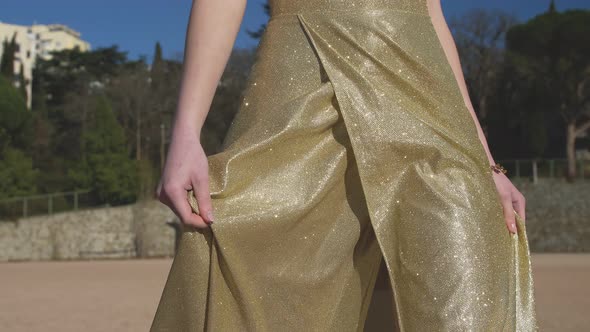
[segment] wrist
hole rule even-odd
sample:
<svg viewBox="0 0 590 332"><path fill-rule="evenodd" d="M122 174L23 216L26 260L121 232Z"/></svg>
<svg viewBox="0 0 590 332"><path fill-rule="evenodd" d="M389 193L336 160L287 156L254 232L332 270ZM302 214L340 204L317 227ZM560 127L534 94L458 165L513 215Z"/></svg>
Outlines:
<svg viewBox="0 0 590 332"><path fill-rule="evenodd" d="M171 143L183 145L188 144L192 145L197 144L201 144L200 137L200 132L199 128L195 125L191 123L183 122L176 122L173 127L171 133L170 140L171 138Z"/></svg>
<svg viewBox="0 0 590 332"><path fill-rule="evenodd" d="M194 112L188 112L178 111L173 124L173 129L172 134L173 136L178 134L183 135L196 135L199 140L203 124L201 122L198 117L194 115Z"/></svg>
<svg viewBox="0 0 590 332"><path fill-rule="evenodd" d="M488 157L488 161L490 165L495 165L496 163L496 162L492 156L490 154Z"/></svg>

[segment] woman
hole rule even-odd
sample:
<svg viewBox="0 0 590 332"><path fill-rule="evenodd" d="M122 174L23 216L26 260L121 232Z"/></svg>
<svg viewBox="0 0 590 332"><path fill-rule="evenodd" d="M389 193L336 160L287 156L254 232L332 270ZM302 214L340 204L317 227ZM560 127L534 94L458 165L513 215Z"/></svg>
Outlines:
<svg viewBox="0 0 590 332"><path fill-rule="evenodd" d="M150 331L362 331L381 258L385 261L396 307L393 314L401 331L532 331L536 329L532 276L525 227L525 200L492 158L469 99L455 46L437 0L270 0L271 16L259 47L242 103L219 153L206 157L198 137L218 82L234 42L244 11L246 0L198 0L193 3L187 34L184 71L172 141L157 196L182 219L183 233Z"/></svg>

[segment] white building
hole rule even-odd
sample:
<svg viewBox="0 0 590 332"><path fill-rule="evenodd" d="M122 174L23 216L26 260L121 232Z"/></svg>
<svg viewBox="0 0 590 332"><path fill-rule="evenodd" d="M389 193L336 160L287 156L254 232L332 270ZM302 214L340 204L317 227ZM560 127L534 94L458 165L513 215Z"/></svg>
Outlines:
<svg viewBox="0 0 590 332"><path fill-rule="evenodd" d="M35 62L37 56L44 59L50 59L50 51L56 51L78 47L83 51L90 51L90 44L80 38L80 33L66 26L59 24L23 26L0 22L0 54L2 54L3 45L2 41L6 40L10 41L15 33L17 46L15 55L14 70L15 74L20 74L21 63L24 71L24 76L27 83L26 89L27 93L27 106L31 108L32 92L32 73Z"/></svg>

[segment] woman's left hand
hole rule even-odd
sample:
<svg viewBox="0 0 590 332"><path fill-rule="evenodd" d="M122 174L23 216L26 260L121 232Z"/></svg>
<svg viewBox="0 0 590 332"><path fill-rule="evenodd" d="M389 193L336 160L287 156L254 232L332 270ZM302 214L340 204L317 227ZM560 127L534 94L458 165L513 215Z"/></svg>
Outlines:
<svg viewBox="0 0 590 332"><path fill-rule="evenodd" d="M525 198L521 192L515 187L505 174L493 172L493 178L497 188L500 197L504 212L505 221L509 231L516 234L517 230L514 209L524 222L525 218Z"/></svg>

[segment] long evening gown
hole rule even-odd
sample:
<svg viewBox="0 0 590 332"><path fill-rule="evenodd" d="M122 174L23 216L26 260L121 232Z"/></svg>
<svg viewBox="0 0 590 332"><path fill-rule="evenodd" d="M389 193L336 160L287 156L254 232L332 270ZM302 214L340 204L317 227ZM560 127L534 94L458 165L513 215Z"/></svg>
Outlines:
<svg viewBox="0 0 590 332"><path fill-rule="evenodd" d="M216 219L210 228L201 229L185 226L151 326L151 332L172 331L362 331L382 258L385 262L395 303L393 314L401 331L533 331L537 329L529 248L523 220L517 215L518 234L509 234L504 221L503 210L482 143L429 15L426 0L271 0L271 17L259 45L243 100L223 145L223 151L209 156L210 188Z"/></svg>

